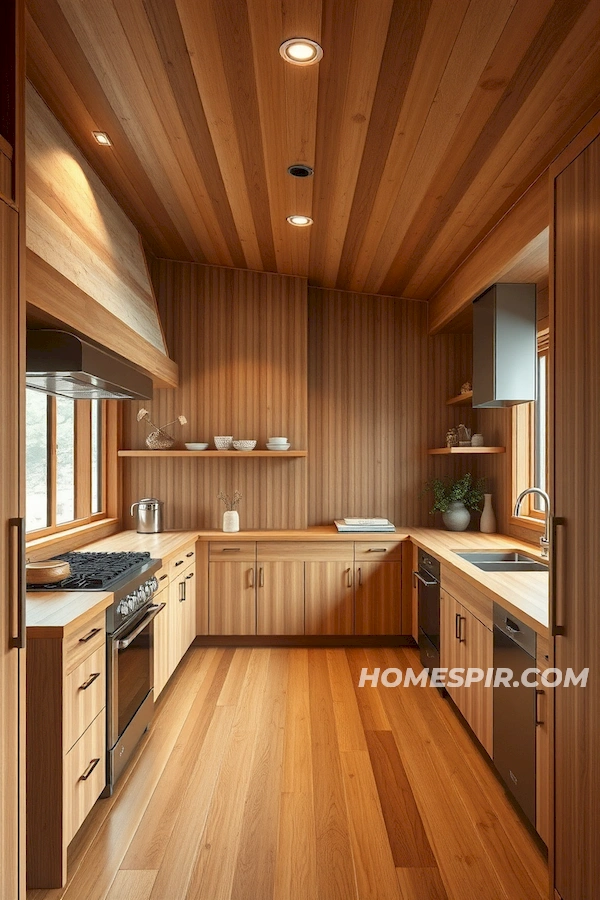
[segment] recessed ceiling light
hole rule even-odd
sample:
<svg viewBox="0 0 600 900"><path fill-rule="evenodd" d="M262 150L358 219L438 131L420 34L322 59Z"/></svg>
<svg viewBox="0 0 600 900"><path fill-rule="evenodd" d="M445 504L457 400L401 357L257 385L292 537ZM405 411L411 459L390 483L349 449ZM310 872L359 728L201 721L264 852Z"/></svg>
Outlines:
<svg viewBox="0 0 600 900"><path fill-rule="evenodd" d="M284 41L280 46L279 51L282 57L287 61L293 64L303 66L311 65L319 61L323 55L323 51L320 45L315 41L305 38L294 38Z"/></svg>
<svg viewBox="0 0 600 900"><path fill-rule="evenodd" d="M313 224L313 219L307 216L301 215L292 215L287 217L287 221L291 224L295 226L302 227L307 226Z"/></svg>
<svg viewBox="0 0 600 900"><path fill-rule="evenodd" d="M307 177L313 175L313 169L309 166L304 164L298 163L299 164L294 164L288 167L287 172L291 175L295 177L300 178Z"/></svg>
<svg viewBox="0 0 600 900"><path fill-rule="evenodd" d="M107 133L100 131L93 131L93 135L98 144L105 146L112 146L112 142L109 137Z"/></svg>

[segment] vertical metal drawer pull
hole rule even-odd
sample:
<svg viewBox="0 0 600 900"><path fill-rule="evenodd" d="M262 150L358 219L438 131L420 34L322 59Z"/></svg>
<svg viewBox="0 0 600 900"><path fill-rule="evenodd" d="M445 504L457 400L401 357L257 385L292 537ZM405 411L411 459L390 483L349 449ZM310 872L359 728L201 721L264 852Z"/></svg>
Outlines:
<svg viewBox="0 0 600 900"><path fill-rule="evenodd" d="M80 641L78 642L85 643L92 639L95 635L101 632L102 628L94 628L87 634L78 640Z"/></svg>
<svg viewBox="0 0 600 900"><path fill-rule="evenodd" d="M84 772L80 777L79 781L86 781L91 775L94 770L100 762L100 758L96 758L90 761L88 766Z"/></svg>
<svg viewBox="0 0 600 900"><path fill-rule="evenodd" d="M100 676L101 673L97 672L91 674L89 678L82 684L80 685L79 690L84 691L88 689Z"/></svg>

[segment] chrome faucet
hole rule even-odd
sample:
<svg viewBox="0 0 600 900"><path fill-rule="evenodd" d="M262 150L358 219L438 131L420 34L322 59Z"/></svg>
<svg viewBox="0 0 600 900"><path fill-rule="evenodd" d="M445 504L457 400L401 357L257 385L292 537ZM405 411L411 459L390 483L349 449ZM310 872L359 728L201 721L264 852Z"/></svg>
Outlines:
<svg viewBox="0 0 600 900"><path fill-rule="evenodd" d="M540 538L541 554L542 558L549 559L550 535L549 531L550 527L550 521L551 501L549 495L543 490L537 487L533 487L525 490L520 493L515 503L514 512L515 517L519 515L522 503L525 497L529 494L537 494L543 498L545 507L544 516L544 534Z"/></svg>

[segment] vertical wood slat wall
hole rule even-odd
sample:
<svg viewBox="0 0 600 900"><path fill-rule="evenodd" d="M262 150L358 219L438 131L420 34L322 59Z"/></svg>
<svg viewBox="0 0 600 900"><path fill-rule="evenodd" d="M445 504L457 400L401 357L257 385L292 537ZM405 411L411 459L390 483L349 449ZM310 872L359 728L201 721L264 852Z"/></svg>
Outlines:
<svg viewBox="0 0 600 900"><path fill-rule="evenodd" d="M222 507L216 497L218 491L242 491L241 528L297 528L326 523L345 515L383 515L400 525L440 525L439 519L429 516L430 497L422 496L423 484L432 476L477 471L474 459L428 457L428 446L442 446L447 428L463 422L472 428L473 414L469 408L446 407L446 402L471 375L471 336L456 334L427 335L427 305L421 302L347 292L308 288L304 279L156 259L151 267L169 351L180 367L180 388L157 391L149 407L153 421L162 425L183 412L190 424L172 429L179 447L187 440L211 441L216 433L258 439L260 447L271 434L286 434L295 448L308 448L308 459L155 459L129 458L123 460L123 520L128 528L130 503L148 495L164 499L166 528L220 527ZM125 407L122 447L143 448L147 429L134 418L142 403Z"/></svg>
<svg viewBox="0 0 600 900"><path fill-rule="evenodd" d="M180 367L180 387L174 390L156 390L153 402L145 404L155 424L162 425L184 413L189 425L171 428L180 448L185 441L211 441L215 435L233 434L238 439L257 439L262 448L270 435L287 435L295 449L307 447L307 389L306 280L301 278L158 260L151 267L169 352ZM183 529L197 527L220 528L223 508L217 497L219 491L241 490L240 519L242 528L302 528L306 526L307 459L181 459L142 459L124 459L123 526L130 525L129 505L142 497L155 496L165 500L165 527ZM141 404L130 404L124 412L123 445L142 449L147 432L145 424L135 422Z"/></svg>

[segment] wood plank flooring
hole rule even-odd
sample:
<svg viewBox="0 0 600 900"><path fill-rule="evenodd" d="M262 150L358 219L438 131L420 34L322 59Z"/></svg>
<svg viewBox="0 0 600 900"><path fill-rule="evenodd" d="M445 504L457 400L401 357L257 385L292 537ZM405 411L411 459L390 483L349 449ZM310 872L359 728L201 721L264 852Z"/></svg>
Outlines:
<svg viewBox="0 0 600 900"><path fill-rule="evenodd" d="M241 649L191 648L160 699L153 725L111 799L99 801L69 849L69 883L61 890L27 892L28 900L338 900L544 900L549 896L546 861L505 796L504 791L446 701L434 689L357 687L361 667L419 667L418 654L412 649Z"/></svg>

